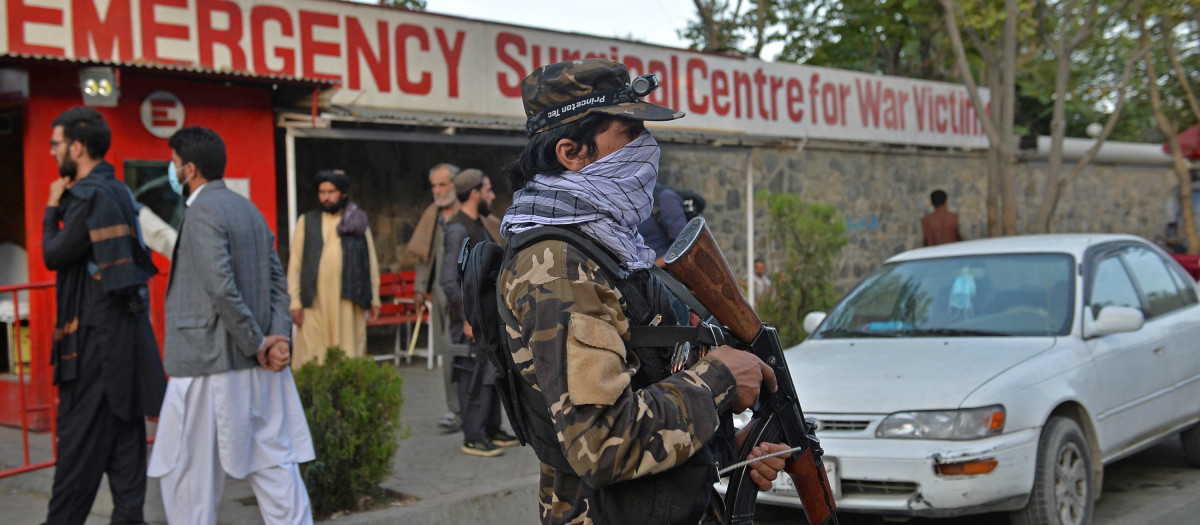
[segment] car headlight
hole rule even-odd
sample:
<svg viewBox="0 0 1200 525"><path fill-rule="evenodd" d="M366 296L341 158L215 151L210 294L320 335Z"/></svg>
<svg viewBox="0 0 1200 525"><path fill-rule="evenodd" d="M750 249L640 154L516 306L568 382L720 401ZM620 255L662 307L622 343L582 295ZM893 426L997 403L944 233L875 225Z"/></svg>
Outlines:
<svg viewBox="0 0 1200 525"><path fill-rule="evenodd" d="M956 410L899 412L891 414L880 423L875 434L878 438L913 439L964 440L978 439L1002 433L1005 417L1005 409L1001 404L986 407Z"/></svg>

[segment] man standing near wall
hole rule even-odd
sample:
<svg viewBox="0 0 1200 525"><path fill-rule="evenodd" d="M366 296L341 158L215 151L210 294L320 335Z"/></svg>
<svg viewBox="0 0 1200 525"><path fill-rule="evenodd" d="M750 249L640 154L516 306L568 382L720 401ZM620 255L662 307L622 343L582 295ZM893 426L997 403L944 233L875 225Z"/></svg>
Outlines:
<svg viewBox="0 0 1200 525"><path fill-rule="evenodd" d="M350 358L366 356L366 320L378 318L380 310L379 288L380 278L373 238L365 212L347 198L352 182L342 170L321 170L315 176L321 208L306 213L297 220L288 267L288 289L291 300L290 311L298 330L292 358L292 368L298 368L312 359L320 362L329 346L340 346Z"/></svg>
<svg viewBox="0 0 1200 525"><path fill-rule="evenodd" d="M961 241L961 236L959 232L958 215L949 211L947 201L949 196L942 190L938 189L932 192L930 198L934 211L922 218L921 223L924 239L924 246L932 246Z"/></svg>
<svg viewBox="0 0 1200 525"><path fill-rule="evenodd" d="M406 253L418 260L415 281L415 300L417 304L423 303L427 297L433 299L430 314L430 329L428 334L431 356L435 350L445 352L451 348L446 330L447 323L446 298L440 286L430 286L437 280L442 264L445 224L459 212L460 206L455 194L452 180L460 171L456 165L443 162L430 169L429 176L434 202L425 209L406 248ZM456 432L461 426L461 406L452 377L452 355L444 355L444 387L448 411L439 423L439 427L446 432Z"/></svg>
<svg viewBox="0 0 1200 525"><path fill-rule="evenodd" d="M772 282L767 272L765 260L761 258L756 258L753 265L753 269L754 277L753 281L754 291L756 301L762 301L772 286Z"/></svg>
<svg viewBox="0 0 1200 525"><path fill-rule="evenodd" d="M463 404L462 423L464 438L461 449L465 454L489 457L501 455L500 446L511 446L519 443L517 439L501 430L500 401L495 388L496 369L489 359L479 353L483 350L474 347L475 340L472 328L467 322L464 314L462 276L456 264L447 263L442 266L439 282L448 300L449 334L452 343L471 346L471 356L454 356L454 377L459 397ZM489 178L478 169L463 170L453 179L461 211L446 225L444 261L457 261L465 240L468 251L481 241L494 241L483 220L489 216L495 196Z"/></svg>
<svg viewBox="0 0 1200 525"><path fill-rule="evenodd" d="M67 110L54 120L50 150L58 165L61 178L52 183L43 223L43 258L48 269L55 271L57 316L51 359L60 403L57 416L58 456L47 524L81 524L88 516L103 475L108 474L113 500L112 523L142 523L146 483L146 431L143 416L157 417L166 381L149 320L146 281L157 272L139 236L132 198L126 186L114 178L114 167L103 159L111 143L111 133L103 117L93 108L77 107Z"/></svg>

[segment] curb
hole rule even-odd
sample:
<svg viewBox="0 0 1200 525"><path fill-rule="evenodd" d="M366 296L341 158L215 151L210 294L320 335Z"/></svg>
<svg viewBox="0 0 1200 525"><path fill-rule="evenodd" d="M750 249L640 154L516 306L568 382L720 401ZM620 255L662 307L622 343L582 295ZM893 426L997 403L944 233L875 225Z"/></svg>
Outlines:
<svg viewBox="0 0 1200 525"><path fill-rule="evenodd" d="M482 486L472 487L456 494L421 500L409 504L375 511L351 514L323 522L350 525L388 525L398 523L409 525L460 523L486 523L509 524L538 523L537 500L539 476L533 475Z"/></svg>

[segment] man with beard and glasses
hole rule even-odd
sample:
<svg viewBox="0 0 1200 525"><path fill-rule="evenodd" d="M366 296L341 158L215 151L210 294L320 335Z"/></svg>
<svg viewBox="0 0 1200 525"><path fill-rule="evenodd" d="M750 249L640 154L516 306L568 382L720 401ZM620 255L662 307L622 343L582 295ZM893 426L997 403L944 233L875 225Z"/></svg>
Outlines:
<svg viewBox="0 0 1200 525"><path fill-rule="evenodd" d="M715 458L731 458L731 426L718 423L754 405L761 388L776 389L773 370L751 353L720 345L699 358L696 351L673 373L666 348L636 342L631 326L682 326L689 320L675 314L677 300L651 270L656 257L636 229L650 215L661 150L642 122L680 119L684 113L641 101L658 83L648 75L631 82L627 67L613 60L598 58L556 63L538 68L520 84L530 142L510 169L510 185L517 190L500 230L510 243L497 279L508 350L520 378L514 381L517 416L525 436L542 462L539 496L541 523L712 523L722 514L713 486L716 479ZM750 477L761 490L768 490L786 461L779 457L753 462ZM570 242L558 237L527 241L530 235L545 227L560 227L580 237ZM764 443L754 448L753 457L787 449L785 445Z"/></svg>
<svg viewBox="0 0 1200 525"><path fill-rule="evenodd" d="M77 107L67 110L54 120L50 148L62 176L52 184L43 224L43 257L47 268L56 272L56 300L57 316L51 357L59 402L57 418L58 456L47 524L76 524L85 522L104 474L108 475L113 500L112 523L142 523L146 484L146 430L144 417L157 417L167 382L148 316L147 279L158 272L140 238L132 197L127 187L115 178L114 167L103 159L113 138L104 118L93 108Z"/></svg>
<svg viewBox="0 0 1200 525"><path fill-rule="evenodd" d="M495 197L489 177L480 170L468 169L458 174L453 181L461 209L446 225L443 261L439 282L448 300L449 333L452 344L469 345L470 355L455 356L451 367L459 398L465 402L462 414L463 443L461 450L464 454L492 457L502 454L500 447L519 444L517 439L501 430L500 400L496 393L494 365L478 352L472 328L464 316L462 275L457 266L448 262L457 260L465 244L468 251L481 241L494 241L495 237L489 232L484 219L490 216L492 203Z"/></svg>
<svg viewBox="0 0 1200 525"><path fill-rule="evenodd" d="M341 170L321 170L314 177L317 186L320 209L309 211L297 220L288 263L288 290L291 298L290 311L298 329L293 347L292 366L297 369L310 361L321 361L330 346L339 346L350 357L366 356L366 320L377 318L380 310L379 287L380 279L375 249L367 216L348 196L351 185L350 178Z"/></svg>
<svg viewBox="0 0 1200 525"><path fill-rule="evenodd" d="M416 260L415 293L415 304L423 304L428 297L432 304L429 314L430 324L428 335L431 356L438 352L444 352L443 377L447 411L438 424L443 432L454 432L459 430L461 425L461 405L456 388L452 380L453 370L451 363L456 352L452 353L447 330L447 302L440 286L434 286L442 267L445 224L459 212L460 204L456 197L452 180L461 171L456 165L441 162L430 169L428 176L434 201L424 211L405 250L406 254Z"/></svg>

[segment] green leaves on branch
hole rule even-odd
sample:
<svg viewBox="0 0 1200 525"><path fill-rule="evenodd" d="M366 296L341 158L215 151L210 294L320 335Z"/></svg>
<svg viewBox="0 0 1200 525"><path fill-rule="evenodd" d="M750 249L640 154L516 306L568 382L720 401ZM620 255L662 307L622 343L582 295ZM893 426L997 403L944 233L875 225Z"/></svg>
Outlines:
<svg viewBox="0 0 1200 525"><path fill-rule="evenodd" d="M763 321L777 328L781 342L785 347L800 343L806 336L802 327L803 316L812 311L828 311L837 301L839 297L834 286L835 274L834 260L848 241L844 219L834 206L822 203L807 201L797 194L760 190L756 195L756 200L766 207L769 220L768 238L772 241L767 251L772 285L763 298L757 298L757 310Z"/></svg>
<svg viewBox="0 0 1200 525"><path fill-rule="evenodd" d="M309 493L314 513L321 514L357 509L361 498L374 495L392 468L392 458L398 447L400 416L403 380L394 369L377 366L371 359L349 358L340 348L330 347L323 364L309 363L296 372L295 379L312 437L317 459L301 466L301 471Z"/></svg>
<svg viewBox="0 0 1200 525"><path fill-rule="evenodd" d="M422 11L426 9L426 0L379 0L379 5L394 7L399 7L411 10Z"/></svg>

